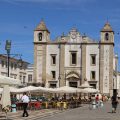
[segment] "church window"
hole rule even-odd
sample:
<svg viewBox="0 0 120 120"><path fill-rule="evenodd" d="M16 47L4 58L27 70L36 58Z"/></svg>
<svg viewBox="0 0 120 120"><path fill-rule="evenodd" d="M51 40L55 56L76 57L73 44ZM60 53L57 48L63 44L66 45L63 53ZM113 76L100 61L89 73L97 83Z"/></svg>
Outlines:
<svg viewBox="0 0 120 120"><path fill-rule="evenodd" d="M42 33L39 33L38 36L39 41L42 41Z"/></svg>
<svg viewBox="0 0 120 120"><path fill-rule="evenodd" d="M97 55L93 54L91 56L91 65L95 65L96 63L96 56Z"/></svg>
<svg viewBox="0 0 120 120"><path fill-rule="evenodd" d="M96 77L95 72L95 71L91 71L91 80L95 80L95 75Z"/></svg>
<svg viewBox="0 0 120 120"><path fill-rule="evenodd" d="M55 71L51 71L52 75L52 78L55 79L56 78L56 74Z"/></svg>
<svg viewBox="0 0 120 120"><path fill-rule="evenodd" d="M71 65L76 65L77 63L77 53L75 52L71 52L71 60L70 58L71 62Z"/></svg>
<svg viewBox="0 0 120 120"><path fill-rule="evenodd" d="M52 54L51 57L51 64L54 65L56 64L56 54Z"/></svg>
<svg viewBox="0 0 120 120"><path fill-rule="evenodd" d="M109 40L109 34L107 32L105 35L105 40Z"/></svg>

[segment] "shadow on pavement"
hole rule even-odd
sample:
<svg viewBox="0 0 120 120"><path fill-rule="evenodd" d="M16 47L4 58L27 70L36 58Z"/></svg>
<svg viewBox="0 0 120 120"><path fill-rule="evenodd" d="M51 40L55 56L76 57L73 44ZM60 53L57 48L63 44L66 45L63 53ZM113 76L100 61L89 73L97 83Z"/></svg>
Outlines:
<svg viewBox="0 0 120 120"><path fill-rule="evenodd" d="M1 120L12 120L14 119L9 119L3 118L5 119L0 119Z"/></svg>
<svg viewBox="0 0 120 120"><path fill-rule="evenodd" d="M108 112L108 113L112 113L113 114L112 112Z"/></svg>
<svg viewBox="0 0 120 120"><path fill-rule="evenodd" d="M6 117L7 116L2 116L4 115L0 116L0 118Z"/></svg>
<svg viewBox="0 0 120 120"><path fill-rule="evenodd" d="M0 116L0 120L11 120L13 120L8 118L8 119L5 117L7 116L2 115L4 116Z"/></svg>

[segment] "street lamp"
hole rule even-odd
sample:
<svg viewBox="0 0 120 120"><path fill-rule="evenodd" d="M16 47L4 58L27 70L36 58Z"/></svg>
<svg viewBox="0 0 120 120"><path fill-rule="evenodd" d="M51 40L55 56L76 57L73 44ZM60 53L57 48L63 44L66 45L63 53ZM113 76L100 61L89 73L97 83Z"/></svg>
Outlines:
<svg viewBox="0 0 120 120"><path fill-rule="evenodd" d="M61 53L61 49L60 40L59 43L59 47L58 45L59 51L59 78L58 76L59 84L59 88L60 86L60 82L61 78L60 73L61 75L60 63Z"/></svg>
<svg viewBox="0 0 120 120"><path fill-rule="evenodd" d="M58 81L59 79L59 88L60 86L60 82L61 78L59 74Z"/></svg>
<svg viewBox="0 0 120 120"><path fill-rule="evenodd" d="M11 41L10 40L6 40L5 50L7 51L7 62L8 66L7 64L8 70L7 76L9 77L9 63L10 55L11 45Z"/></svg>

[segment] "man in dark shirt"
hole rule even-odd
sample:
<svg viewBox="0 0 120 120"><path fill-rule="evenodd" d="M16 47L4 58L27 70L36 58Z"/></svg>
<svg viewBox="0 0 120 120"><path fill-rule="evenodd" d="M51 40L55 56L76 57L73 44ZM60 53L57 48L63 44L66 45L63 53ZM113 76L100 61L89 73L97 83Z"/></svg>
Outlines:
<svg viewBox="0 0 120 120"><path fill-rule="evenodd" d="M114 97L113 95L111 99L112 103L112 113L116 113L117 104L118 104L117 98L114 94Z"/></svg>

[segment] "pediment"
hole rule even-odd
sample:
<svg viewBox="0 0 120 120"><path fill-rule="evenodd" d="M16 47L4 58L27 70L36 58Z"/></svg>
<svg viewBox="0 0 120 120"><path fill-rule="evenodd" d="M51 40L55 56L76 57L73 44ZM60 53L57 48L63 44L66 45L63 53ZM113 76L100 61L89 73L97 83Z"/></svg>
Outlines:
<svg viewBox="0 0 120 120"><path fill-rule="evenodd" d="M65 78L68 78L66 79L74 77L75 78L80 79L78 78L80 77L75 74L71 74L69 75Z"/></svg>
<svg viewBox="0 0 120 120"><path fill-rule="evenodd" d="M74 77L75 78L79 79L80 77L79 73L78 73L74 71L70 71L66 76L67 79L70 78Z"/></svg>

